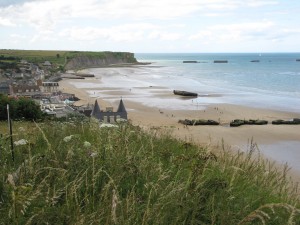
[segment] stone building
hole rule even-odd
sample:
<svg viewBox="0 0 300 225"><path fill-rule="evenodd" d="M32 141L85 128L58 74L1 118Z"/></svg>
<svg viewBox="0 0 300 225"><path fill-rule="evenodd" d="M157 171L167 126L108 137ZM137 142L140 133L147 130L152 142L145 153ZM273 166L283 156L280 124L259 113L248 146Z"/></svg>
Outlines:
<svg viewBox="0 0 300 225"><path fill-rule="evenodd" d="M96 99L94 107L91 114L91 115L102 122L107 123L114 123L120 119L124 119L127 120L127 112L124 105L123 101L121 98L117 111L115 112L113 112L113 108L112 107L108 107L107 106L106 111L101 110L97 101Z"/></svg>
<svg viewBox="0 0 300 225"><path fill-rule="evenodd" d="M58 82L42 82L41 87L40 85L41 92L46 93L51 93L58 92L59 90L59 86Z"/></svg>
<svg viewBox="0 0 300 225"><path fill-rule="evenodd" d="M39 86L35 85L25 84L20 84L18 85L11 85L10 88L10 95L21 96L31 97L32 96L38 94L40 94L40 91Z"/></svg>

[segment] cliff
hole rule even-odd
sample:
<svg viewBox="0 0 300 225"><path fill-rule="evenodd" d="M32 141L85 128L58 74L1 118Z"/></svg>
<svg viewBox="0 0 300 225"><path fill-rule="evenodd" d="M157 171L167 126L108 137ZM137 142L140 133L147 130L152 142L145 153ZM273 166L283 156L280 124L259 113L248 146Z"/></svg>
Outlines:
<svg viewBox="0 0 300 225"><path fill-rule="evenodd" d="M66 56L66 60L65 69L69 70L92 67L104 67L112 65L112 64L117 65L132 63L137 63L137 60L135 58L133 53L123 52L72 52Z"/></svg>

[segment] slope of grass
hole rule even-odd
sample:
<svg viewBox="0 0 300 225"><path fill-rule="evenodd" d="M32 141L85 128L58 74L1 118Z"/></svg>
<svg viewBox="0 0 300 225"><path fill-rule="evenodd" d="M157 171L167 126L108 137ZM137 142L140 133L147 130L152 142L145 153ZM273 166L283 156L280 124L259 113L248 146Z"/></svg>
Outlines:
<svg viewBox="0 0 300 225"><path fill-rule="evenodd" d="M224 150L216 155L205 148L174 140L171 136L158 132L149 134L142 131L139 127L123 124L116 128L99 128L98 123L94 121L71 121L63 123L51 122L38 124L14 122L14 141L19 141L15 147L15 161L12 162L8 136L4 135L1 139L0 169L0 224L196 224L300 224L300 214L297 193L287 178L286 171L279 171L270 163L255 155L252 147L248 153L230 154ZM2 123L0 131L4 134L7 124ZM22 139L26 140L21 146Z"/></svg>

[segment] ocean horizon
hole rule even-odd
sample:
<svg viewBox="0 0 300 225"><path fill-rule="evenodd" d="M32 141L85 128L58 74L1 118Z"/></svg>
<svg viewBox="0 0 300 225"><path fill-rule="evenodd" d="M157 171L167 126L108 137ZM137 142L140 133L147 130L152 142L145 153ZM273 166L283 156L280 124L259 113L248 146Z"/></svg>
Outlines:
<svg viewBox="0 0 300 225"><path fill-rule="evenodd" d="M284 111L296 112L300 112L300 53L136 53L135 56L139 62L151 62L149 69L149 79L155 80L155 77L159 76L164 86L164 78L172 78L167 81L170 88L179 89L183 89L203 94L221 94L222 97L212 100L215 102L202 102L205 103L226 103ZM184 63L184 61L194 61L191 63ZM217 63L214 61L221 61L224 63Z"/></svg>

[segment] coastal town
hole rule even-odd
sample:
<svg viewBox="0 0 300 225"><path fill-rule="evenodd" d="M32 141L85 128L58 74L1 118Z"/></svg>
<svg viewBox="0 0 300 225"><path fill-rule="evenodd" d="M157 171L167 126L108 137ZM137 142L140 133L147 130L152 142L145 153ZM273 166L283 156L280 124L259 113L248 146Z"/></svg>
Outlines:
<svg viewBox="0 0 300 225"><path fill-rule="evenodd" d="M2 69L0 71L1 82L0 83L0 93L14 97L22 97L31 98L35 100L40 106L42 111L46 113L57 117L61 117L73 112L75 111L71 106L74 101L78 100L74 94L68 93L64 93L60 90L58 81L62 79L62 72L52 73L53 66L48 60L41 64L36 64L29 62L25 60L20 60L20 62L16 64L14 68L10 68Z"/></svg>
<svg viewBox="0 0 300 225"><path fill-rule="evenodd" d="M44 61L43 63L35 63L22 59L18 60L18 63L8 64L3 60L16 59L13 57L6 57L2 55L0 57L0 94L8 95L15 98L22 97L33 99L40 107L41 111L49 115L50 116L58 118L65 117L71 114L82 114L89 117L91 115L98 119L107 123L113 123L118 119L127 119L127 113L122 100L121 100L117 112L113 112L113 108L109 107L104 110L100 110L98 103L79 106L73 104L80 99L73 93L68 93L64 92L63 88L60 88L59 83L62 79L85 79L85 77L94 77L94 74L87 74L77 73L73 71L64 71L64 68L48 61Z"/></svg>

